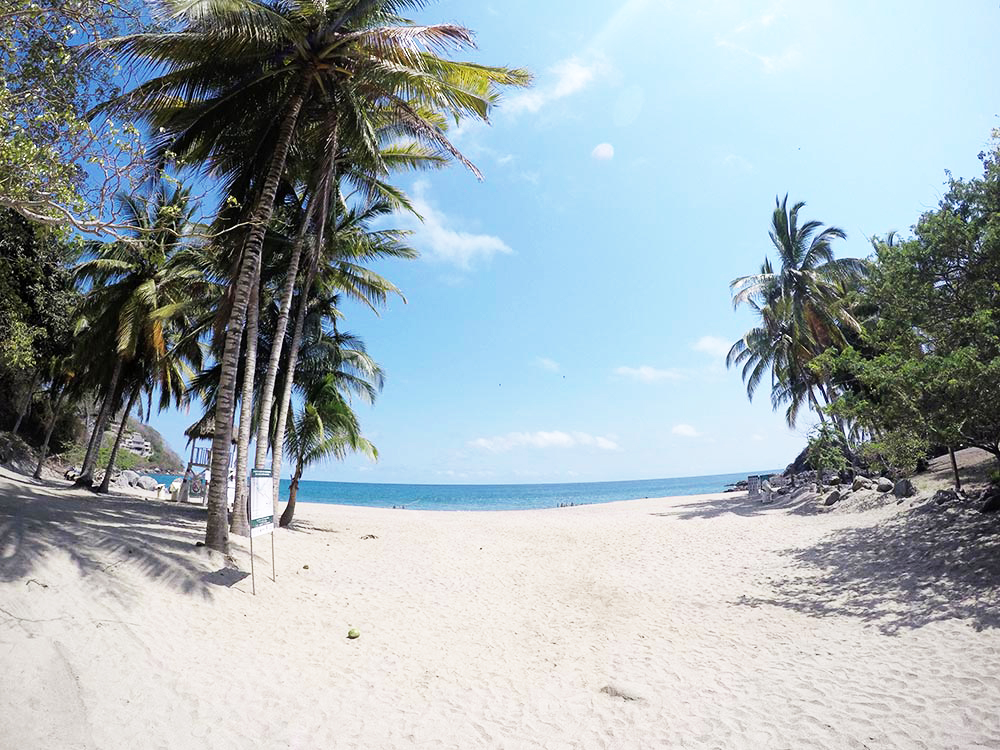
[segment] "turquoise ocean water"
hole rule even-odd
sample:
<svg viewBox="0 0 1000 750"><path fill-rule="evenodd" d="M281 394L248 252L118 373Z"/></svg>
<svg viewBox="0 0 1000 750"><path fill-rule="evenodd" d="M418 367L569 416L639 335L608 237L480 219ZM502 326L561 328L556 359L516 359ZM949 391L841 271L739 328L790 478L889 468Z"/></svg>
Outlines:
<svg viewBox="0 0 1000 750"><path fill-rule="evenodd" d="M421 510L462 511L508 510L550 508L565 504L590 504L651 497L704 494L723 491L727 485L747 477L746 473L691 477L607 482L551 484L459 485L368 484L319 481L301 481L297 501L375 507L402 507ZM153 475L157 480L168 485L175 476ZM287 498L289 481L281 480L281 496ZM750 472L764 474L775 472Z"/></svg>

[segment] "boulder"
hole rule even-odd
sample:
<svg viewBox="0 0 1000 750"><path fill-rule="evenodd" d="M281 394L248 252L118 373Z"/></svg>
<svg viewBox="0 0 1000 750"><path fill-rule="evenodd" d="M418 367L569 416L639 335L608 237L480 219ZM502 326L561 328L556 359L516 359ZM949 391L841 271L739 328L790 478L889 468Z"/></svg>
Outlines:
<svg viewBox="0 0 1000 750"><path fill-rule="evenodd" d="M871 489L873 486L873 482L869 479L862 476L856 476L852 484L852 490L854 491Z"/></svg>
<svg viewBox="0 0 1000 750"><path fill-rule="evenodd" d="M954 502L959 499L958 493L953 489L944 489L936 491L932 498L936 504L941 505Z"/></svg>
<svg viewBox="0 0 1000 750"><path fill-rule="evenodd" d="M154 478L146 476L141 476L136 482L134 486L147 491L156 491L159 486L159 484Z"/></svg>
<svg viewBox="0 0 1000 750"><path fill-rule="evenodd" d="M130 487L134 487L140 476L138 473L127 469L121 472L119 479L120 483L126 484Z"/></svg>
<svg viewBox="0 0 1000 750"><path fill-rule="evenodd" d="M1000 487L993 485L985 490L981 497L983 504L980 509L982 513L990 513L1000 511Z"/></svg>
<svg viewBox="0 0 1000 750"><path fill-rule="evenodd" d="M894 496L901 499L913 496L917 491L910 480L905 478L897 481L892 489Z"/></svg>
<svg viewBox="0 0 1000 750"><path fill-rule="evenodd" d="M876 487L879 492L886 493L893 491L894 487L894 483L889 479L885 477L879 477L877 481Z"/></svg>
<svg viewBox="0 0 1000 750"><path fill-rule="evenodd" d="M831 506L841 500L842 496L841 492L839 490L835 489L828 494L825 498L823 502L823 506Z"/></svg>
<svg viewBox="0 0 1000 750"><path fill-rule="evenodd" d="M834 475L834 476L826 478L825 483L830 486L837 486L841 484L841 479L839 475Z"/></svg>
<svg viewBox="0 0 1000 750"><path fill-rule="evenodd" d="M776 494L780 496L788 495L792 489L787 486L783 486L776 489Z"/></svg>

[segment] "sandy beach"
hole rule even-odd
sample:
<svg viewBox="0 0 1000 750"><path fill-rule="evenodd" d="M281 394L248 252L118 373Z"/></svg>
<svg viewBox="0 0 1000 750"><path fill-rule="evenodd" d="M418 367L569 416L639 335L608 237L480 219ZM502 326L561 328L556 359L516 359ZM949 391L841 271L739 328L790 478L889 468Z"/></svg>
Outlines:
<svg viewBox="0 0 1000 750"><path fill-rule="evenodd" d="M299 528L276 535L277 581L270 581L268 544L257 545L257 597L249 579L200 547L205 511L148 500L98 497L66 488L33 485L6 474L0 482L0 748L547 748L997 748L1000 743L995 697L1000 691L1000 538L995 521L968 508L890 503L863 513L761 505L734 494L671 498L537 511L441 513L302 504ZM244 539L236 539L233 553L240 570L250 570ZM347 640L348 628L359 628L360 639Z"/></svg>

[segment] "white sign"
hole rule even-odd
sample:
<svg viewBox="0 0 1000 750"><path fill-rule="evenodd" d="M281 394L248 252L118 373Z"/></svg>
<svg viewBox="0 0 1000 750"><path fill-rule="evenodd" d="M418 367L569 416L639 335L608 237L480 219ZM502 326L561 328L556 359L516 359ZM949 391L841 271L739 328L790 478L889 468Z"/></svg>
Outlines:
<svg viewBox="0 0 1000 750"><path fill-rule="evenodd" d="M250 535L254 537L272 533L274 529L274 512L273 483L270 470L252 470L250 482L249 513Z"/></svg>

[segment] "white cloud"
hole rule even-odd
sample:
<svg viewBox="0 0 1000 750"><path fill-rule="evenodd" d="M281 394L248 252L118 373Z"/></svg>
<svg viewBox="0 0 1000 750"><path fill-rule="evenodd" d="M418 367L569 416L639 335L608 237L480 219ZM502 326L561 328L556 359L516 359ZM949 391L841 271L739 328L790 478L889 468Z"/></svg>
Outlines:
<svg viewBox="0 0 1000 750"><path fill-rule="evenodd" d="M573 95L587 87L604 67L603 61L598 57L588 60L573 56L557 63L549 69L548 74L536 88L511 96L501 105L503 111L515 114L526 112L535 113L551 102Z"/></svg>
<svg viewBox="0 0 1000 750"><path fill-rule="evenodd" d="M773 8L737 26L730 33L716 37L716 46L733 50L758 61L768 73L778 72L796 65L801 60L801 52L799 46L793 42L776 52L765 54L755 51L752 47L760 44L760 35L774 25L776 20L784 16ZM752 43L749 37L757 37L757 44ZM773 32L772 37L782 38L777 32Z"/></svg>
<svg viewBox="0 0 1000 750"><path fill-rule="evenodd" d="M418 181L414 186L410 197L413 207L423 218L422 222L407 214L397 214L398 218L404 227L413 230L408 242L421 251L423 256L435 261L450 263L464 270L469 270L477 262L488 261L498 254L510 254L514 251L499 237L486 234L476 234L457 230L450 227L451 221L448 216L434 207L428 197L429 184L425 181Z"/></svg>
<svg viewBox="0 0 1000 750"><path fill-rule="evenodd" d="M701 337L692 347L695 350L717 357L726 357L732 345L722 338L710 335L706 335Z"/></svg>
<svg viewBox="0 0 1000 750"><path fill-rule="evenodd" d="M597 436L582 432L546 431L536 432L511 432L501 436L483 437L470 441L471 446L496 453L509 451L515 448L526 447L540 449L557 448L590 447L610 451L620 451L621 447L610 437Z"/></svg>
<svg viewBox="0 0 1000 750"><path fill-rule="evenodd" d="M701 433L696 430L693 426L681 423L674 426L671 431L675 435L693 438L701 436Z"/></svg>
<svg viewBox="0 0 1000 750"><path fill-rule="evenodd" d="M615 151L613 145L609 143L600 143L591 152L591 157L597 160L605 161L613 159Z"/></svg>
<svg viewBox="0 0 1000 750"><path fill-rule="evenodd" d="M536 363L540 368L549 372L559 372L561 366L555 361L546 357L536 357Z"/></svg>
<svg viewBox="0 0 1000 750"><path fill-rule="evenodd" d="M736 154L731 153L722 158L722 165L727 168L743 172L749 172L753 170L753 164L746 159Z"/></svg>
<svg viewBox="0 0 1000 750"><path fill-rule="evenodd" d="M646 365L637 367L632 367L622 366L618 367L613 371L617 375L649 383L665 380L676 380L682 377L676 370L665 370Z"/></svg>

